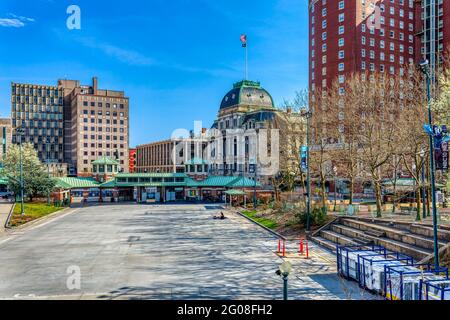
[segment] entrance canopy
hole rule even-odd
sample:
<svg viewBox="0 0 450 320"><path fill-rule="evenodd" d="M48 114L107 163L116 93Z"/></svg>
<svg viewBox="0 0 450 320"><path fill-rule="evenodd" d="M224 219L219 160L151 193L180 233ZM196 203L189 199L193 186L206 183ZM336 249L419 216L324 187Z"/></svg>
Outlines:
<svg viewBox="0 0 450 320"><path fill-rule="evenodd" d="M114 179L101 183L92 178L70 177L57 179L57 187L62 189L85 188L100 188L104 189L113 188L153 187L167 187L190 188L218 188L229 189L261 187L260 183L246 177L222 176L210 176L201 181L192 179L187 175L183 173L139 173L129 174L124 173L116 175Z"/></svg>
<svg viewBox="0 0 450 320"><path fill-rule="evenodd" d="M231 190L225 191L225 194L233 196L243 195L247 195L245 194L247 193L241 190L236 190L235 189Z"/></svg>

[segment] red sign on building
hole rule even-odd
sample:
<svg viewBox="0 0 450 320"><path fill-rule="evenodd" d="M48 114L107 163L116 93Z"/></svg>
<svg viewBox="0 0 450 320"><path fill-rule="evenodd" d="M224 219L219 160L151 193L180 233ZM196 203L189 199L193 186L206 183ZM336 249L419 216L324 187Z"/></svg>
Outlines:
<svg viewBox="0 0 450 320"><path fill-rule="evenodd" d="M135 149L129 149L129 173L135 173L136 167L136 156L137 150Z"/></svg>

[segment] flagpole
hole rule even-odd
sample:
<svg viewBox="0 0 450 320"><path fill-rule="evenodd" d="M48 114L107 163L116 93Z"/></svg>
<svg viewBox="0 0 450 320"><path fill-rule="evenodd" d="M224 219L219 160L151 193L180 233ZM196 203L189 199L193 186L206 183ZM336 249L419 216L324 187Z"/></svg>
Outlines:
<svg viewBox="0 0 450 320"><path fill-rule="evenodd" d="M243 80L248 80L248 42L246 43L245 52L245 79Z"/></svg>
<svg viewBox="0 0 450 320"><path fill-rule="evenodd" d="M245 48L245 65L244 76L244 80L247 80L248 78L248 47L247 36L244 34L242 34L240 38L240 39L242 43L242 47Z"/></svg>

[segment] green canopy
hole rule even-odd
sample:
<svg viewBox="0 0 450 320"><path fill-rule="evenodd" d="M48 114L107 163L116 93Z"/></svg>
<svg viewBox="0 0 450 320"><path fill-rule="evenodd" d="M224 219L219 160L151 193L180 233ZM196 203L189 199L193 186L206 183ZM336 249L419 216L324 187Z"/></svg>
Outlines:
<svg viewBox="0 0 450 320"><path fill-rule="evenodd" d="M99 188L100 184L99 182L92 178L72 177L62 177L56 179L56 187L58 188L65 189L86 188Z"/></svg>
<svg viewBox="0 0 450 320"><path fill-rule="evenodd" d="M241 190L237 190L233 189L231 190L225 191L225 194L232 195L232 196L237 195L246 195L246 192L245 192Z"/></svg>
<svg viewBox="0 0 450 320"><path fill-rule="evenodd" d="M102 157L92 162L93 165L118 165L121 163L117 162L117 161L105 156Z"/></svg>

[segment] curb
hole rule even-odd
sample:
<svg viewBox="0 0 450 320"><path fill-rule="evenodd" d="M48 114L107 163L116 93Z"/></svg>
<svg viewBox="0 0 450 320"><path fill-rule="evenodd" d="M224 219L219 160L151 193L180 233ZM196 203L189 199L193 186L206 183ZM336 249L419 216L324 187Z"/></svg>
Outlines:
<svg viewBox="0 0 450 320"><path fill-rule="evenodd" d="M286 237L270 229L256 221L249 217L238 211L232 211L237 214L260 227L271 233L277 237L283 240L288 240Z"/></svg>
<svg viewBox="0 0 450 320"><path fill-rule="evenodd" d="M56 217L67 213L71 211L72 210L78 210L75 208L71 208L69 207L53 213L34 220L16 227L9 227L5 230L10 232L20 230L27 229L25 228L31 227L44 221L52 218L56 218Z"/></svg>

